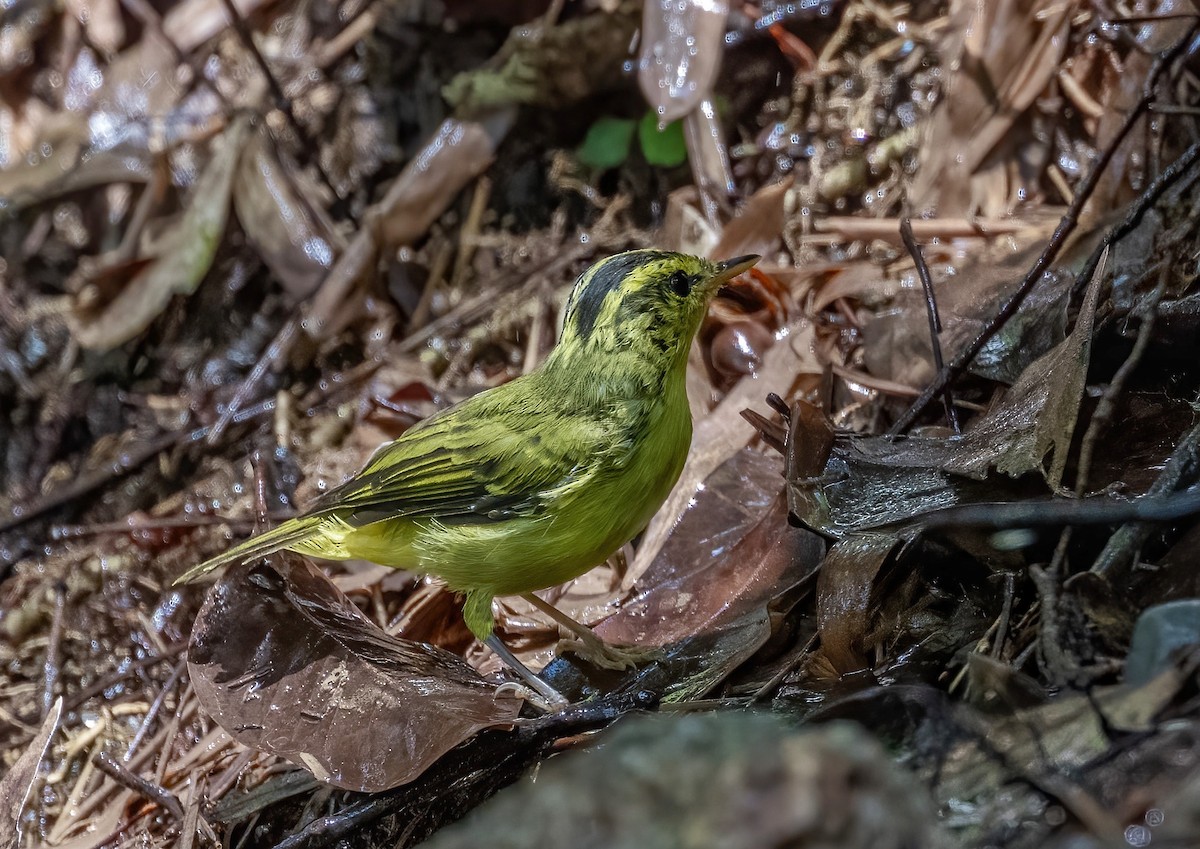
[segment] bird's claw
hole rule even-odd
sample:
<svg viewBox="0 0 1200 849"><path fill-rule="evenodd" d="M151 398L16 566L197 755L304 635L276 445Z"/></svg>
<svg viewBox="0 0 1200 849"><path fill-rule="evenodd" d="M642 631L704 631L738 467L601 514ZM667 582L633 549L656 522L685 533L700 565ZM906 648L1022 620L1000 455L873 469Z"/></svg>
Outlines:
<svg viewBox="0 0 1200 849"><path fill-rule="evenodd" d="M559 654L571 653L593 666L603 669L621 671L634 668L640 664L660 658L663 652L658 647L644 647L610 644L599 639L589 640L581 639L579 635L562 638L558 647Z"/></svg>
<svg viewBox="0 0 1200 849"><path fill-rule="evenodd" d="M497 686L494 693L494 698L499 699L517 698L522 700L543 713L550 714L569 706L569 700L559 701L548 699L527 685L514 681L510 681Z"/></svg>

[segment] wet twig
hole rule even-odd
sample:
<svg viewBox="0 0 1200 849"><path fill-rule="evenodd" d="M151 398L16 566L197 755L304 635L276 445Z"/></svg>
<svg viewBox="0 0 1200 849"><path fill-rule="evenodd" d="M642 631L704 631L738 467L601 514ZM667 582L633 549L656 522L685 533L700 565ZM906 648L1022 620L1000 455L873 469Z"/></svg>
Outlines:
<svg viewBox="0 0 1200 849"><path fill-rule="evenodd" d="M1129 379L1140 363L1149 345L1158 314L1158 306L1166 291L1171 269L1167 264L1161 271L1158 284L1142 307L1141 322L1134 345L1128 356L1118 369L1106 388L1092 416L1081 444L1075 488L1076 495L1082 495L1086 490L1092 461L1098 439L1114 415L1117 403Z"/></svg>
<svg viewBox="0 0 1200 849"><path fill-rule="evenodd" d="M1032 499L1024 502L1006 503L986 502L943 508L915 516L913 520L926 529L949 527L969 527L1003 529L1066 525L1097 525L1130 522L1163 522L1172 521L1200 513L1200 488L1185 491L1142 496L1130 501L1121 501L1106 497L1079 499ZM1197 443L1189 443L1192 452L1197 448Z"/></svg>
<svg viewBox="0 0 1200 849"><path fill-rule="evenodd" d="M1146 502L1160 505L1160 515L1148 516L1139 511L1139 515L1123 516L1118 521L1131 523L1177 519L1200 512L1200 489L1178 492L1184 487L1193 485L1200 476L1200 422L1180 440L1148 494L1132 503ZM1151 526L1143 524L1125 524L1112 535L1090 570L1114 582L1130 567L1137 551L1154 530ZM1167 509L1173 505L1175 510Z"/></svg>
<svg viewBox="0 0 1200 849"><path fill-rule="evenodd" d="M1062 646L1058 602L1061 579L1055 570L1034 565L1029 567L1028 571L1038 595L1040 614L1037 645L1043 671L1052 686L1059 687L1074 682L1077 665Z"/></svg>
<svg viewBox="0 0 1200 849"><path fill-rule="evenodd" d="M160 656L145 657L132 660L122 668L99 679L83 690L73 696L64 704L64 711L71 712L76 710L90 699L102 693L106 690L130 678L142 669L166 662L182 653L188 647L185 640L167 647L167 652Z"/></svg>
<svg viewBox="0 0 1200 849"><path fill-rule="evenodd" d="M94 536L135 534L142 532L173 530L190 530L204 527L225 526L236 531L251 532L254 528L254 521L247 519L234 519L212 515L183 515L158 518L135 519L119 522L112 522L83 525L56 525L50 529L50 538L55 541L85 538ZM270 514L273 521L282 521L295 517L295 512L277 512Z"/></svg>
<svg viewBox="0 0 1200 849"><path fill-rule="evenodd" d="M241 409L258 387L268 371L286 356L295 341L300 329L300 321L295 315L285 322L246 378L241 383L233 396L207 434L206 443L211 446L217 443L231 423L237 420Z"/></svg>
<svg viewBox="0 0 1200 849"><path fill-rule="evenodd" d="M936 371L940 373L945 368L939 335L942 331L942 327L931 276L921 249L914 235L910 218L906 216L901 219L899 228L903 244L912 258L925 295L929 325L932 354ZM947 420L955 433L961 433L961 428L955 407L951 388L948 383L943 389L943 398Z"/></svg>
<svg viewBox="0 0 1200 849"><path fill-rule="evenodd" d="M8 517L0 518L0 533L9 531L37 517L77 499L131 472L155 456L178 445L194 444L204 439L210 431L208 425L190 430L174 431L146 441L143 445L123 452L105 468L81 475L72 482L55 490L31 504L17 504L12 507ZM276 402L273 398L257 404L234 416L233 420L238 423L248 421L274 410Z"/></svg>
<svg viewBox="0 0 1200 849"><path fill-rule="evenodd" d="M999 660L1002 652L1004 643L1006 642L1010 625L1015 594L1015 579L1012 572L1004 572L1003 576L1004 580L1004 598L1002 608L997 621L997 629L989 655L993 658Z"/></svg>
<svg viewBox="0 0 1200 849"><path fill-rule="evenodd" d="M143 719L134 737L130 742L121 760L125 762L129 761L138 748L160 712L167 696L175 687L186 668L186 660L180 660L176 665L167 681L162 686Z"/></svg>
<svg viewBox="0 0 1200 849"><path fill-rule="evenodd" d="M185 817L182 804L176 796L165 788L131 772L125 765L117 761L105 752L99 752L93 759L96 768L122 785L153 802L168 813L177 821L182 823Z"/></svg>
<svg viewBox="0 0 1200 849"><path fill-rule="evenodd" d="M61 641L66 605L66 584L59 580L54 586L54 610L44 665L44 682L41 717L45 719L55 702L55 694L61 671Z"/></svg>

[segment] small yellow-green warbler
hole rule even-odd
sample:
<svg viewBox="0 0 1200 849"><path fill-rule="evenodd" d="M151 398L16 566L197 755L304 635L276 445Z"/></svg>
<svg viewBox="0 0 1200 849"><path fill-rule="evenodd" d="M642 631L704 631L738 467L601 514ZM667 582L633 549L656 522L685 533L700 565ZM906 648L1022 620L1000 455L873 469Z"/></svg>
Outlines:
<svg viewBox="0 0 1200 849"><path fill-rule="evenodd" d="M638 249L600 260L579 277L570 296L560 341L541 368L431 416L380 448L357 475L319 498L308 511L189 570L178 581L190 581L218 567L284 549L328 559L359 559L436 576L466 597L464 616L472 632L485 641L493 632L492 597L518 594L547 609L531 592L572 579L599 564L642 529L667 497L686 460L692 427L684 380L689 349L710 301L720 285L751 267L759 257L748 255L717 264L690 255ZM619 653L597 651L593 659L623 661ZM598 644L592 637L591 649L617 648Z"/></svg>

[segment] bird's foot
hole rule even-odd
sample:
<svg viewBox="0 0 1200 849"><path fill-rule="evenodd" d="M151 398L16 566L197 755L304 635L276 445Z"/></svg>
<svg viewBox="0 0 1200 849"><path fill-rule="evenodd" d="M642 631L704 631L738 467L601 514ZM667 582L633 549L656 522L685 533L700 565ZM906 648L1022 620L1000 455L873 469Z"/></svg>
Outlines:
<svg viewBox="0 0 1200 849"><path fill-rule="evenodd" d="M569 700L527 668L504 644L494 633L484 641L505 663L505 664L523 680L529 692L536 695L528 700L537 707L544 706L547 713L559 710L570 705ZM496 692L499 696L507 685L502 685ZM505 691L515 693L520 691Z"/></svg>
<svg viewBox="0 0 1200 849"><path fill-rule="evenodd" d="M589 632L590 639L581 634L574 634L559 641L558 650L560 654L569 652L595 667L619 671L634 668L640 664L660 658L662 654L661 648L653 647L630 646L607 643Z"/></svg>
<svg viewBox="0 0 1200 849"><path fill-rule="evenodd" d="M507 699L514 698L522 700L544 714L554 713L569 705L567 701L559 702L547 698L527 685L510 680L497 686L494 693L494 699Z"/></svg>

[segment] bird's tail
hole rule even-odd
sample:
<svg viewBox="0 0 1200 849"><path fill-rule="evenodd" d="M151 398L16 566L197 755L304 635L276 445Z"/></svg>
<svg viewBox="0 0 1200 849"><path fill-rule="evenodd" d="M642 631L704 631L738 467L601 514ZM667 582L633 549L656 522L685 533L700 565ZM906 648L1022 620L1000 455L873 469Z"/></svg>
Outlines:
<svg viewBox="0 0 1200 849"><path fill-rule="evenodd" d="M173 585L190 582L220 567L263 557L269 554L286 549L309 540L320 534L319 526L323 517L319 515L310 515L287 520L278 526L251 538L218 555L191 568L176 579Z"/></svg>

